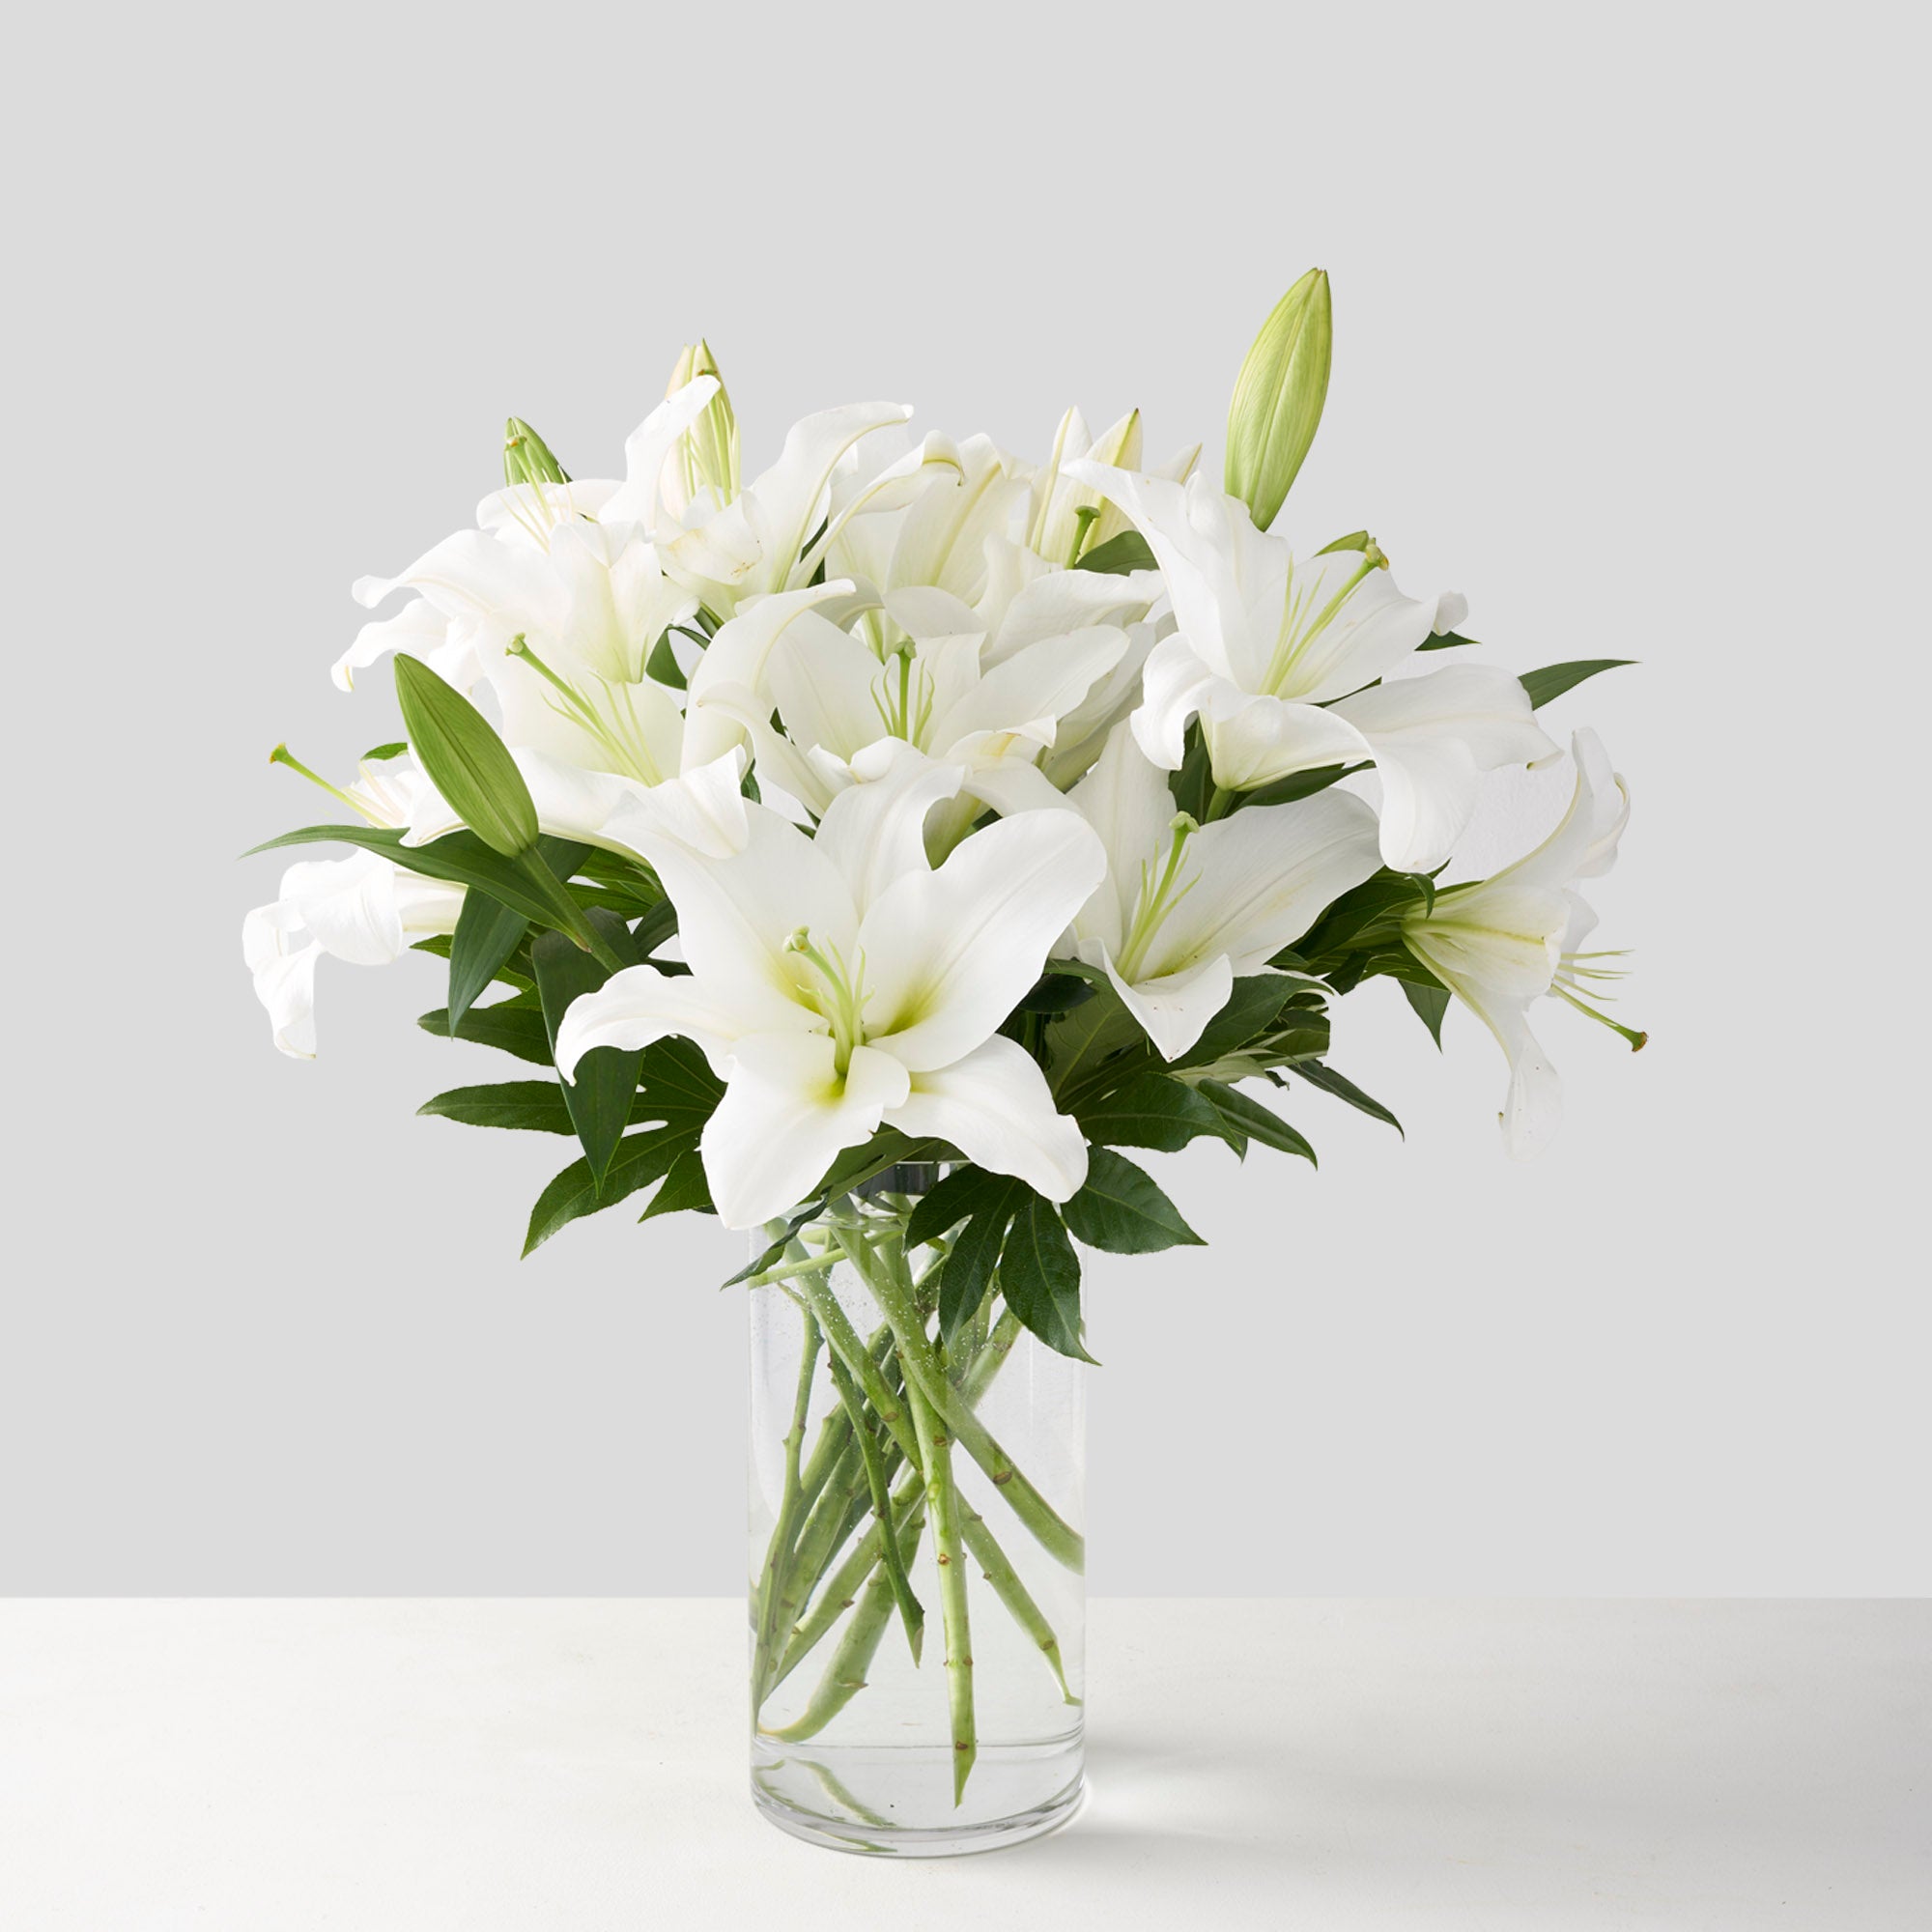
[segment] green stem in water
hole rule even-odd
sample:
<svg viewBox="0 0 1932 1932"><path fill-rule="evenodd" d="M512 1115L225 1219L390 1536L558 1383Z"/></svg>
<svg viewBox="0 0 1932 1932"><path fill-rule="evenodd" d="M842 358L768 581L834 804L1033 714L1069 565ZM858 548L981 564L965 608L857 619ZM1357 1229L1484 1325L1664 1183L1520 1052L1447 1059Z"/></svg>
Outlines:
<svg viewBox="0 0 1932 1932"><path fill-rule="evenodd" d="M946 1435L936 1410L918 1388L909 1384L908 1393L925 1478L926 1506L932 1520L946 1650L945 1661L953 1758L953 1784L956 1808L978 1752L972 1676L973 1664L963 1543L960 1536L959 1502L952 1478L951 1438Z"/></svg>
<svg viewBox="0 0 1932 1932"><path fill-rule="evenodd" d="M758 1596L757 1658L753 1706L762 1693L762 1683L769 1670L777 1638L784 1561L790 1550L799 1511L801 1492L801 1453L813 1378L823 1335L817 1323L808 1315L804 1317L804 1331L791 1425L784 1439L784 1478L779 1518L770 1545Z"/></svg>
<svg viewBox="0 0 1932 1932"><path fill-rule="evenodd" d="M835 1351L828 1356L828 1365L842 1405L851 1420L854 1435L864 1465L875 1516L883 1529L893 1523L893 1507L884 1462L866 1415L862 1397ZM896 1536L881 1534L880 1548L915 1665L921 1661L923 1645L923 1613L899 1557Z"/></svg>
<svg viewBox="0 0 1932 1932"><path fill-rule="evenodd" d="M908 1376L908 1393L915 1391L931 1406L950 1434L994 1484L1037 1541L1065 1567L1079 1575L1084 1569L1084 1539L1055 1512L950 1383L909 1289L859 1242L847 1240L848 1231L841 1225L835 1228L850 1263L866 1282L891 1326ZM847 1354L837 1334L828 1328L828 1342L843 1355ZM896 1428L894 1433L912 1460L918 1460ZM877 1406L878 1397L867 1387L867 1394Z"/></svg>

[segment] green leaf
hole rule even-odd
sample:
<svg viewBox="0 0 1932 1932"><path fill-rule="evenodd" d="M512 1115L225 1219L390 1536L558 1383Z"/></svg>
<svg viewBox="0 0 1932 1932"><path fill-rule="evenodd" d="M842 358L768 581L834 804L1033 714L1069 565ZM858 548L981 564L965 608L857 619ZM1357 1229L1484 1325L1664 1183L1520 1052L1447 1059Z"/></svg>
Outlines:
<svg viewBox="0 0 1932 1932"><path fill-rule="evenodd" d="M1606 670L1636 663L1629 660L1595 660L1573 662L1549 666L1523 674L1520 680L1528 694L1534 709L1539 709L1590 677Z"/></svg>
<svg viewBox="0 0 1932 1932"><path fill-rule="evenodd" d="M1072 567L1082 570L1122 575L1157 568L1156 560L1145 538L1136 530L1125 530L1094 547L1080 557Z"/></svg>
<svg viewBox="0 0 1932 1932"><path fill-rule="evenodd" d="M409 749L408 741L393 741L373 748L363 753L360 762L384 762L392 760L405 754Z"/></svg>
<svg viewBox="0 0 1932 1932"><path fill-rule="evenodd" d="M453 1025L458 1023L516 950L529 926L526 915L478 891L467 895L450 947L449 1008ZM586 848L548 837L539 840L536 853L559 879L569 877Z"/></svg>
<svg viewBox="0 0 1932 1932"><path fill-rule="evenodd" d="M498 855L468 830L458 830L421 846L404 845L402 830L354 825L318 825L294 830L250 848L243 858L275 849L319 842L336 842L370 850L417 874L479 889L547 929L562 924L559 905L520 866Z"/></svg>
<svg viewBox="0 0 1932 1932"><path fill-rule="evenodd" d="M646 661L645 668L647 677L669 688L681 691L686 689L688 680L669 643L669 633L668 629L656 641Z"/></svg>
<svg viewBox="0 0 1932 1932"><path fill-rule="evenodd" d="M1305 1138L1264 1105L1233 1087L1214 1081L1202 1081L1200 1091L1219 1110L1231 1127L1247 1138L1307 1159L1312 1164L1318 1164L1315 1151Z"/></svg>
<svg viewBox="0 0 1932 1932"><path fill-rule="evenodd" d="M1231 810L1295 802L1328 788L1342 779L1368 769L1368 760L1351 764L1324 766L1290 775L1251 791L1236 794Z"/></svg>
<svg viewBox="0 0 1932 1932"><path fill-rule="evenodd" d="M1243 1046L1274 1025L1291 997L1300 990L1303 982L1287 975L1264 974L1235 980L1227 1003L1208 1024L1197 1042L1183 1053L1177 1065L1189 1067L1209 1065Z"/></svg>
<svg viewBox="0 0 1932 1932"><path fill-rule="evenodd" d="M497 967L493 977L495 981L520 992L534 992L534 981L526 972L507 962ZM453 941L452 934L433 934L412 943L411 950L436 956L447 963L451 955ZM518 955L514 952L509 956L513 959Z"/></svg>
<svg viewBox="0 0 1932 1932"><path fill-rule="evenodd" d="M560 1172L545 1188L531 1213L523 1252L526 1257L568 1223L613 1205L666 1176L674 1159L691 1144L688 1130L682 1127L664 1126L626 1136L615 1148L600 1187L586 1160L581 1158Z"/></svg>
<svg viewBox="0 0 1932 1932"><path fill-rule="evenodd" d="M1413 877L1383 868L1335 901L1297 945L1298 953L1311 962L1350 951L1378 923L1393 923L1404 909L1420 903L1422 895Z"/></svg>
<svg viewBox="0 0 1932 1932"><path fill-rule="evenodd" d="M551 1042L539 1009L508 1000L489 1007L472 1007L453 1030L449 1025L447 1009L437 1009L419 1016L417 1026L439 1036L453 1037L498 1049L525 1061L546 1066L552 1065Z"/></svg>
<svg viewBox="0 0 1932 1932"><path fill-rule="evenodd" d="M822 1198L801 1206L775 1238L750 1262L721 1284L721 1288L728 1288L744 1282L777 1264L799 1231L823 1210L825 1204Z"/></svg>
<svg viewBox="0 0 1932 1932"><path fill-rule="evenodd" d="M711 1197L698 1150L694 1146L678 1154L668 1170L663 1183L648 1202L639 1217L640 1222L668 1213L690 1210L715 1214L716 1208Z"/></svg>
<svg viewBox="0 0 1932 1932"><path fill-rule="evenodd" d="M1303 1080L1366 1114L1390 1125L1403 1135L1401 1123L1394 1114L1341 1074L1318 1059L1297 1064L1293 1070Z"/></svg>
<svg viewBox="0 0 1932 1932"><path fill-rule="evenodd" d="M470 1125L568 1135L575 1131L561 1088L553 1081L518 1081L457 1088L435 1096L417 1109L418 1116L444 1118Z"/></svg>
<svg viewBox="0 0 1932 1932"><path fill-rule="evenodd" d="M526 784L507 748L475 706L418 659L401 652L394 659L396 691L414 755L447 805L488 847L506 858L515 858L535 846L539 834L536 812Z"/></svg>
<svg viewBox="0 0 1932 1932"><path fill-rule="evenodd" d="M1082 1361L1094 1361L1081 1344L1079 1259L1054 1206L1034 1193L1015 1218L1006 1239L1000 1264L1000 1284L1006 1303L1024 1325L1058 1352Z"/></svg>
<svg viewBox="0 0 1932 1932"><path fill-rule="evenodd" d="M1088 1179L1063 1208L1065 1225L1077 1238L1094 1248L1115 1253L1135 1254L1158 1251L1179 1244L1204 1244L1151 1178L1128 1159L1102 1147L1090 1151Z"/></svg>
<svg viewBox="0 0 1932 1932"><path fill-rule="evenodd" d="M1030 1191L1022 1181L968 1165L946 1176L917 1203L908 1221L904 1239L908 1249L931 1242L963 1222L939 1271L939 1316L943 1340L951 1343L979 1307L992 1276L1006 1231Z"/></svg>
<svg viewBox="0 0 1932 1932"><path fill-rule="evenodd" d="M1441 1046L1441 1028L1450 998L1446 989L1418 984L1404 977L1399 982L1409 1005L1426 1026L1439 1050Z"/></svg>
<svg viewBox="0 0 1932 1932"><path fill-rule="evenodd" d="M1437 650L1463 646L1480 647L1480 641L1472 638L1452 632L1431 636L1416 647L1420 650Z"/></svg>
<svg viewBox="0 0 1932 1932"><path fill-rule="evenodd" d="M669 1037L643 1049L638 1079L639 1097L634 1118L655 1120L686 1128L696 1137L724 1094L724 1085L711 1070L700 1049L683 1037Z"/></svg>
<svg viewBox="0 0 1932 1932"><path fill-rule="evenodd" d="M602 1177L629 1120L641 1067L642 1052L602 1046L584 1055L576 1067L574 1082L563 1087L565 1100L593 1175ZM545 933L532 947L532 961L553 1053L565 1011L578 997L600 989L611 976L606 967L562 933ZM592 909L584 917L622 961L636 963L629 930L621 919L603 909Z"/></svg>
<svg viewBox="0 0 1932 1932"><path fill-rule="evenodd" d="M1111 1094L1076 1109L1076 1118L1090 1142L1097 1146L1125 1146L1176 1151L1202 1135L1222 1136L1223 1122L1216 1109L1192 1088L1164 1075L1150 1071L1131 1075Z"/></svg>

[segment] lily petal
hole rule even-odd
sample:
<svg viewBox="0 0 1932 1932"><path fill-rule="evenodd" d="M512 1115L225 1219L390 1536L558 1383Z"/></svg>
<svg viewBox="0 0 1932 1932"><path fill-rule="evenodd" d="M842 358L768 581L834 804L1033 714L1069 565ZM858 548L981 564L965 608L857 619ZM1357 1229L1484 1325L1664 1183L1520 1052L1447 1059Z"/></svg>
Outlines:
<svg viewBox="0 0 1932 1932"><path fill-rule="evenodd" d="M699 1148L711 1194L724 1227L743 1230L776 1219L802 1202L840 1151L865 1143L877 1129L886 1111L903 1102L909 1091L906 1069L891 1055L862 1045L853 1049L845 1075L837 1073L835 1042L823 1036L786 1033L753 1036L741 1040L733 1051L725 1094L703 1129Z"/></svg>
<svg viewBox="0 0 1932 1932"><path fill-rule="evenodd" d="M995 1035L950 1066L915 1072L907 1099L885 1113L885 1122L915 1138L933 1137L945 1140L986 1171L1017 1177L1053 1202L1065 1201L1085 1183L1088 1162L1086 1144L1075 1122L1057 1111L1041 1068L1017 1042Z"/></svg>
<svg viewBox="0 0 1932 1932"><path fill-rule="evenodd" d="M1077 813L1059 809L1009 817L968 837L935 872L903 876L871 905L858 935L871 995L867 1020L868 1038L895 1053L915 1073L952 1065L988 1037L1038 977L1051 946L1104 875L1107 860L1096 835Z"/></svg>
<svg viewBox="0 0 1932 1932"><path fill-rule="evenodd" d="M561 1075L570 1081L584 1054L606 1046L633 1052L672 1034L694 1040L721 1072L740 1041L752 1034L806 1033L824 1026L823 1020L769 984L740 976L721 982L692 975L668 975L647 964L616 972L600 989L579 996L567 1009L557 1030L554 1060Z"/></svg>

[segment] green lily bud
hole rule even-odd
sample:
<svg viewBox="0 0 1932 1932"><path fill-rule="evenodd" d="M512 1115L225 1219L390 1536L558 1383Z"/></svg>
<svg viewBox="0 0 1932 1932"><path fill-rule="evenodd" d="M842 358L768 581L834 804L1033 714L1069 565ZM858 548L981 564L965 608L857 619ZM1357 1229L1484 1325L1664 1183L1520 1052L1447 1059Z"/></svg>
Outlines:
<svg viewBox="0 0 1932 1932"><path fill-rule="evenodd" d="M685 469L687 496L696 496L700 487L709 486L723 502L734 501L739 492L739 435L737 419L716 359L706 340L683 347L666 393L670 395L699 377L712 376L719 380L719 391L683 439L680 450Z"/></svg>
<svg viewBox="0 0 1932 1932"><path fill-rule="evenodd" d="M505 858L516 859L537 845L539 828L533 799L507 748L476 708L419 660L400 652L395 659L396 689L412 751L443 800L484 843Z"/></svg>
<svg viewBox="0 0 1932 1932"><path fill-rule="evenodd" d="M1312 269L1283 297L1260 331L1240 370L1230 406L1224 488L1247 503L1258 528L1271 526L1312 443L1322 411L1330 369L1332 324L1329 284L1325 271Z"/></svg>
<svg viewBox="0 0 1932 1932"><path fill-rule="evenodd" d="M570 479L539 434L522 419L513 416L506 419L503 463L506 483L512 485L524 484L563 483Z"/></svg>

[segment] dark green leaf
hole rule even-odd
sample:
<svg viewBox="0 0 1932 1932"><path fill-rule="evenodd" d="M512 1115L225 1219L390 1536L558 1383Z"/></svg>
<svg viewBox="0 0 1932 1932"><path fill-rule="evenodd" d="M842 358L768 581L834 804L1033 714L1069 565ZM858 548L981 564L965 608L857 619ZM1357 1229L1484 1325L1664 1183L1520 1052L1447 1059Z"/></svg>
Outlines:
<svg viewBox="0 0 1932 1932"><path fill-rule="evenodd" d="M1383 869L1335 901L1306 936L1296 943L1299 953L1311 962L1348 952L1380 922L1392 925L1405 909L1421 903L1421 894L1412 876Z"/></svg>
<svg viewBox="0 0 1932 1932"><path fill-rule="evenodd" d="M1637 662L1625 660L1574 661L1550 666L1522 674L1520 682L1528 693L1533 708L1539 709L1588 678L1611 668L1620 668Z"/></svg>
<svg viewBox="0 0 1932 1932"><path fill-rule="evenodd" d="M1438 986L1420 985L1404 977L1400 982L1407 1002L1428 1029L1437 1047L1441 1048L1441 1028L1449 1001L1449 993Z"/></svg>
<svg viewBox="0 0 1932 1932"><path fill-rule="evenodd" d="M669 1168L662 1184L647 1204L639 1220L643 1221L670 1212L693 1210L708 1213L716 1213L698 1150L694 1146L679 1153Z"/></svg>
<svg viewBox="0 0 1932 1932"><path fill-rule="evenodd" d="M821 1198L806 1204L798 1208L778 1236L750 1262L721 1284L721 1288L728 1288L748 1280L780 1263L798 1232L823 1210L825 1203Z"/></svg>
<svg viewBox="0 0 1932 1932"><path fill-rule="evenodd" d="M1090 1151L1088 1179L1062 1209L1067 1229L1089 1246L1115 1253L1133 1254L1162 1250L1178 1244L1204 1244L1151 1178L1126 1158L1102 1147Z"/></svg>
<svg viewBox="0 0 1932 1932"><path fill-rule="evenodd" d="M518 964L505 963L499 966L493 977L497 982L511 987L522 993L534 991L534 980L521 968L528 963L526 953ZM411 950L436 956L447 962L451 956L453 939L451 934L436 934L412 943ZM517 960L520 954L514 951L510 959Z"/></svg>
<svg viewBox="0 0 1932 1932"><path fill-rule="evenodd" d="M1024 1325L1058 1352L1085 1362L1094 1360L1081 1344L1079 1260L1056 1208L1042 1197L1033 1194L1015 1218L1006 1239L1000 1264L1001 1291L1007 1305Z"/></svg>
<svg viewBox="0 0 1932 1932"><path fill-rule="evenodd" d="M1230 1126L1249 1139L1299 1155L1316 1164L1316 1154L1305 1138L1262 1103L1231 1086L1212 1081L1203 1081L1200 1090L1223 1115Z"/></svg>
<svg viewBox="0 0 1932 1932"><path fill-rule="evenodd" d="M1159 1073L1150 1071L1129 1076L1116 1091L1076 1109L1076 1117L1089 1141L1097 1146L1127 1146L1173 1151L1203 1135L1221 1136L1223 1122L1216 1109L1194 1089Z"/></svg>
<svg viewBox="0 0 1932 1932"><path fill-rule="evenodd" d="M593 1175L602 1177L628 1122L640 1074L642 1052L602 1046L584 1055L575 1067L573 1081L563 1089L566 1102ZM600 989L611 976L605 966L562 933L545 933L532 946L532 960L553 1053L564 1013L577 998ZM622 920L603 909L592 909L584 917L621 960L636 963L630 934Z"/></svg>
<svg viewBox="0 0 1932 1932"><path fill-rule="evenodd" d="M501 1050L532 1064L549 1066L552 1063L551 1043L539 1009L514 1002L503 1002L488 1007L472 1007L453 1031L454 1037ZM452 1034L446 1009L437 1009L419 1016L417 1025L432 1034L446 1037Z"/></svg>
<svg viewBox="0 0 1932 1932"><path fill-rule="evenodd" d="M554 1177L542 1193L531 1214L523 1253L526 1256L569 1222L611 1206L666 1176L675 1157L691 1144L687 1128L664 1126L626 1136L613 1152L600 1188L585 1159L579 1159Z"/></svg>
<svg viewBox="0 0 1932 1932"><path fill-rule="evenodd" d="M1094 994L1094 988L1085 978L1063 972L1047 972L1019 1002L1015 1011L1031 1013L1061 1014L1086 1003Z"/></svg>
<svg viewBox="0 0 1932 1932"><path fill-rule="evenodd" d="M362 754L361 762L387 762L405 754L409 749L408 741L393 741L373 748Z"/></svg>
<svg viewBox="0 0 1932 1932"><path fill-rule="evenodd" d="M687 689L687 678L669 643L669 634L668 630L658 639L647 659L645 668L648 678L670 688L681 691Z"/></svg>
<svg viewBox="0 0 1932 1932"><path fill-rule="evenodd" d="M561 1088L554 1081L516 1081L460 1088L439 1094L418 1108L418 1115L449 1119L463 1124L569 1135L575 1131Z"/></svg>
<svg viewBox="0 0 1932 1932"><path fill-rule="evenodd" d="M700 1049L689 1040L670 1036L643 1050L637 1081L640 1090L635 1118L656 1120L686 1127L696 1136L715 1109L724 1092L723 1084L711 1070Z"/></svg>
<svg viewBox="0 0 1932 1932"><path fill-rule="evenodd" d="M1313 795L1331 786L1339 781L1368 768L1367 761L1352 764L1324 766L1290 775L1252 791L1236 794L1231 810L1239 810L1291 803Z"/></svg>
<svg viewBox="0 0 1932 1932"><path fill-rule="evenodd" d="M906 1226L905 1244L908 1249L934 1241L953 1227L960 1227L939 1273L939 1314L943 1339L950 1343L979 1307L996 1265L1003 1236L1013 1215L1031 1190L1015 1179L967 1165L945 1177L917 1203Z"/></svg>
<svg viewBox="0 0 1932 1932"><path fill-rule="evenodd" d="M1420 650L1435 650L1464 646L1480 647L1480 641L1464 635L1449 632L1430 637L1416 647Z"/></svg>
<svg viewBox="0 0 1932 1932"><path fill-rule="evenodd" d="M507 747L476 707L417 658L399 652L394 659L395 688L414 756L449 807L488 847L506 858L514 858L535 846L539 834L536 812L526 784Z"/></svg>
<svg viewBox="0 0 1932 1932"><path fill-rule="evenodd" d="M1300 1062L1294 1068L1295 1073L1308 1083L1395 1128L1400 1135L1404 1130L1394 1114L1337 1071L1319 1060Z"/></svg>
<svg viewBox="0 0 1932 1932"><path fill-rule="evenodd" d="M417 874L476 888L547 928L560 925L560 906L517 865L496 853L469 831L458 830L421 846L405 846L401 830L351 825L320 825L297 829L251 848L244 857L273 849L318 842L338 842L372 851Z"/></svg>
<svg viewBox="0 0 1932 1932"><path fill-rule="evenodd" d="M528 928L528 919L522 911L505 905L478 890L468 894L458 920L450 950L449 1004L452 1031L518 947ZM559 877L567 877L576 854L584 849L556 839L541 839L537 849Z"/></svg>
<svg viewBox="0 0 1932 1932"><path fill-rule="evenodd" d="M1106 574L1125 574L1157 568L1156 560L1145 538L1137 530L1125 530L1094 547L1078 559L1075 568Z"/></svg>
<svg viewBox="0 0 1932 1932"><path fill-rule="evenodd" d="M1184 1052L1178 1064L1188 1067L1209 1065L1245 1045L1273 1026L1290 998L1301 989L1299 980L1283 975L1265 974L1235 980L1228 1001L1205 1029L1194 1046Z"/></svg>
<svg viewBox="0 0 1932 1932"><path fill-rule="evenodd" d="M1183 761L1179 769L1168 775L1169 789L1179 811L1185 812L1200 822L1206 822L1214 789L1210 757L1200 724L1197 720L1189 723L1184 740Z"/></svg>

